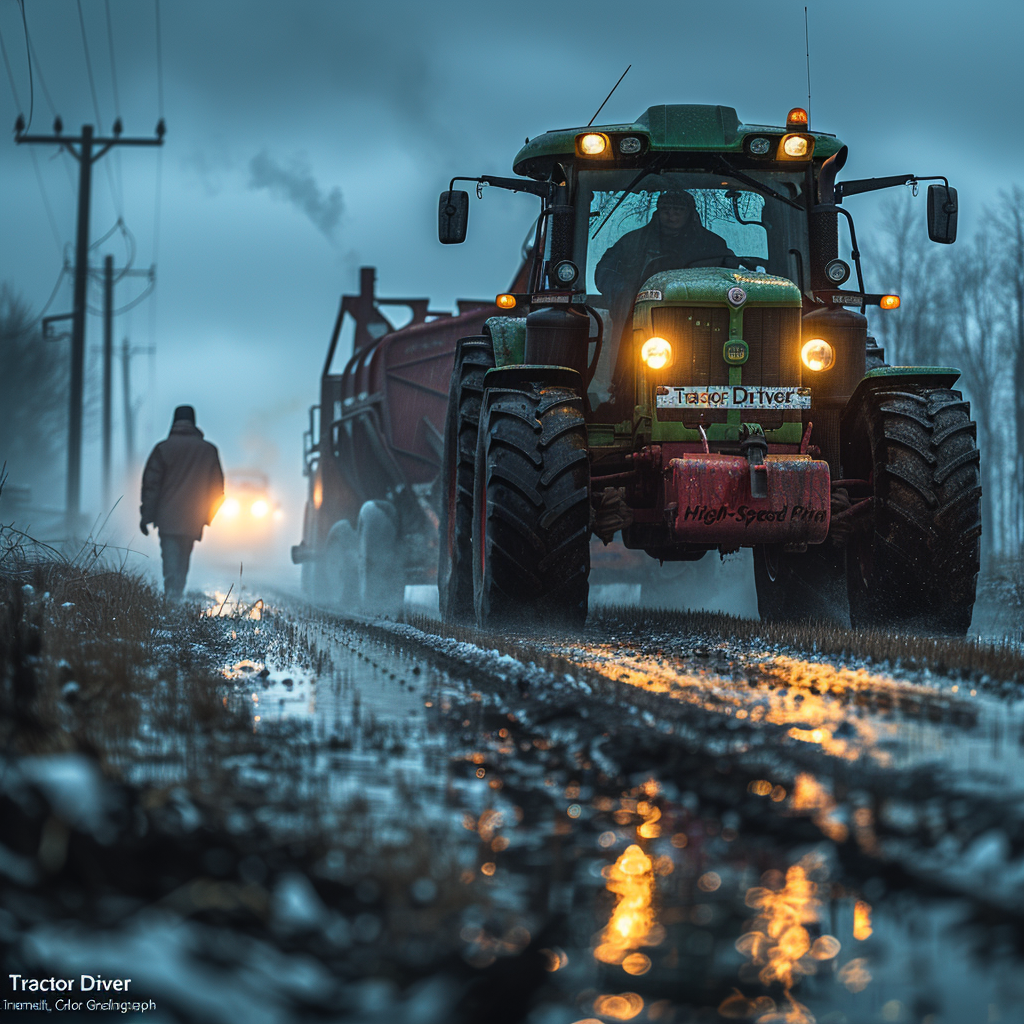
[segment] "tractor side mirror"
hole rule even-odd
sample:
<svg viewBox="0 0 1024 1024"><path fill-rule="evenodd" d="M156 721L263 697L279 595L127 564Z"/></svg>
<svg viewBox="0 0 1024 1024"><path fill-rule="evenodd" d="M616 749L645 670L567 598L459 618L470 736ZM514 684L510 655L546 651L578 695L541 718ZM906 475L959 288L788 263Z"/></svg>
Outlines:
<svg viewBox="0 0 1024 1024"><path fill-rule="evenodd" d="M467 191L447 191L441 193L439 202L438 217L438 233L439 241L443 244L456 244L461 243L465 240L467 232L469 205L469 196Z"/></svg>
<svg viewBox="0 0 1024 1024"><path fill-rule="evenodd" d="M957 219L958 211L957 192L955 188L937 184L928 186L927 201L928 235L931 241L950 244L955 241L957 234Z"/></svg>

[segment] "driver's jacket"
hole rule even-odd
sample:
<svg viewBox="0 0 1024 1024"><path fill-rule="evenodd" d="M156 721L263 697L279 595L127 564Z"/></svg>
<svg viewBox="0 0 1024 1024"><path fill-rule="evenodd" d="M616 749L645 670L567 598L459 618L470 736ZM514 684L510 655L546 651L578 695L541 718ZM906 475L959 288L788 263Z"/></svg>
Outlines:
<svg viewBox="0 0 1024 1024"><path fill-rule="evenodd" d="M676 235L661 231L659 213L655 212L650 222L645 226L625 234L604 253L595 270L595 285L608 301L610 311L616 323L621 325L645 279L645 267L658 260L657 270L678 269L689 263L734 255L722 237L708 230L691 218L691 223Z"/></svg>

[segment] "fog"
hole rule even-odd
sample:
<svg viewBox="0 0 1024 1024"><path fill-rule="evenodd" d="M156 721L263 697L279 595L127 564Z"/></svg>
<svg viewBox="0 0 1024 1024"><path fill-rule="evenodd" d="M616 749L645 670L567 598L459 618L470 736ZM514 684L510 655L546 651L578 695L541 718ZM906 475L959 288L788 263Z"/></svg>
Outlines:
<svg viewBox="0 0 1024 1024"><path fill-rule="evenodd" d="M82 0L82 26L72 0L25 1L25 18L34 51L31 131L48 134L56 110L69 134L90 123L107 132L119 113L128 136L149 136L161 115L168 124L163 149L117 147L94 166L91 237L99 240L122 216L133 240L116 233L91 253L96 267L108 251L120 267L134 253L134 268L156 267L156 293L115 321L115 343L128 336L139 350L132 363L139 459L166 433L174 405L190 402L227 468L257 466L266 472L282 509L274 550L283 557L301 533L301 438L341 293L356 290L359 265L376 265L380 294L430 296L434 308L452 308L456 298L486 298L507 287L536 204L525 196L491 193L472 205L468 243L441 248L435 237L436 196L453 174L506 173L523 139L554 127L586 123L627 64L633 67L602 113L603 122L630 121L652 103L703 102L733 105L747 123L780 123L791 106L807 102L803 4L742 5L647 4L640 15L608 1L552 7L529 0L512 11L478 4L332 3L164 3L158 10L154 2L109 1ZM961 192L961 235L1019 172L1019 116L1010 105L1024 83L1017 54L1024 16L1019 3L862 3L856 6L810 2L811 127L839 134L851 147L845 175L946 174ZM0 275L39 315L73 249L78 165L55 147L15 145L11 136L0 145ZM8 1L0 9L7 72L0 87L0 124L30 113L30 80L20 8ZM89 316L83 507L99 517L99 408L101 320ZM138 464L124 468L119 376L115 373L114 461L124 515L117 528L130 535L138 496ZM881 200L866 195L851 202L866 250ZM39 502L62 503L64 466L41 473ZM48 313L71 311L71 279L65 273ZM144 279L126 279L116 289L119 308L143 291ZM67 341L53 343L53 359L67 358ZM100 307L99 283L94 283L89 304ZM134 532L135 547L157 551Z"/></svg>

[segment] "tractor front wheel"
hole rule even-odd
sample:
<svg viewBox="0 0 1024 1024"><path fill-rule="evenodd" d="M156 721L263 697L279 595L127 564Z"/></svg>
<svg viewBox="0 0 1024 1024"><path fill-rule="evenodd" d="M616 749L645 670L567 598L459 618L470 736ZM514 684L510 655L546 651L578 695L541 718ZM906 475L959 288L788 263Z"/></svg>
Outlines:
<svg viewBox="0 0 1024 1024"><path fill-rule="evenodd" d="M440 609L443 621L453 622L471 618L473 613L473 573L472 548L473 483L479 422L484 376L496 364L491 343L487 336L474 336L460 340L451 380L445 430L442 470L444 487L440 512L438 582Z"/></svg>
<svg viewBox="0 0 1024 1024"><path fill-rule="evenodd" d="M957 390L921 388L916 390L878 391L868 398L859 419L857 436L869 446L874 484L873 529L854 537L847 549L847 581L852 625L913 630L963 636L971 625L980 556L981 514L980 460L969 405Z"/></svg>
<svg viewBox="0 0 1024 1024"><path fill-rule="evenodd" d="M480 626L518 625L582 627L587 617L590 561L590 468L582 398L575 390L562 386L528 385L524 390L488 389L481 412L475 475L472 547L476 620Z"/></svg>

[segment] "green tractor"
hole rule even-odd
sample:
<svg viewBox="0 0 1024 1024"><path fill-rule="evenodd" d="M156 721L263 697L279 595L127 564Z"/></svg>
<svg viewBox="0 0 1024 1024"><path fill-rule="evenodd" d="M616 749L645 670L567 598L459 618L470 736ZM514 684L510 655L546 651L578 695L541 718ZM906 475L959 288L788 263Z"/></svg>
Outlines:
<svg viewBox="0 0 1024 1024"><path fill-rule="evenodd" d="M866 294L852 216L842 202L856 193L926 181L930 239L950 244L956 237L957 197L947 180L910 174L837 182L848 148L835 136L809 130L805 110L794 108L783 127L742 124L733 107L664 104L648 108L634 123L551 131L527 141L512 164L517 177L454 178L439 203L439 241L461 243L467 233L469 194L454 187L459 180L540 197L528 287L496 299L504 314L487 320L482 333L459 341L451 382L443 453L439 580L442 615L483 625L581 625L587 616L591 534L666 562L753 547L758 606L763 619L845 618L854 625L964 634L970 625L979 566L980 510L979 455L968 403L954 387L960 371L945 366L891 367L869 333L864 306L896 307L898 296ZM843 289L852 269L838 254L843 220L858 284Z"/></svg>

